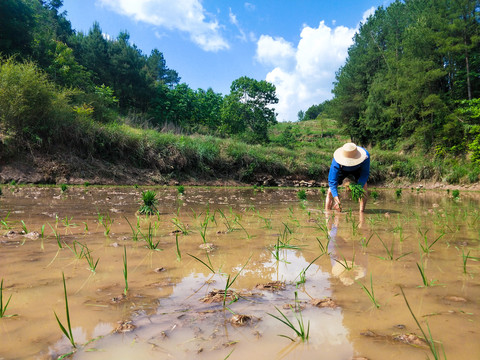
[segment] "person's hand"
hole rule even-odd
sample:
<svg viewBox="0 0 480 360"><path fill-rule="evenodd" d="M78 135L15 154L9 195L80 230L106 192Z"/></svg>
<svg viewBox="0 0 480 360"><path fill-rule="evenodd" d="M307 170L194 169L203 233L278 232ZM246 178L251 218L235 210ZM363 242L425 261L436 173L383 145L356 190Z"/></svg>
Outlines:
<svg viewBox="0 0 480 360"><path fill-rule="evenodd" d="M334 204L333 208L338 211L341 212L342 210L341 203L339 197L337 196L338 197L334 197Z"/></svg>

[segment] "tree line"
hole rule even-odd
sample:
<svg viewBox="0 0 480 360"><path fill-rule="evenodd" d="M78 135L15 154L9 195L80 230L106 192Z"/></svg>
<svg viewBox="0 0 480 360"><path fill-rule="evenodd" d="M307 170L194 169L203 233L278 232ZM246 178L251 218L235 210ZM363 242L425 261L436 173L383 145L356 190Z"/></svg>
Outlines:
<svg viewBox="0 0 480 360"><path fill-rule="evenodd" d="M121 32L114 40L103 34L100 24L95 22L87 33L73 30L65 12L60 12L63 0L2 0L0 4L0 63L7 66L2 67L4 74L0 84L3 88L16 86L11 66L13 61L20 68L21 63L29 62L35 65L60 92L70 88L69 98L74 111L100 122L115 121L119 114L126 115L131 114L134 119L139 118L150 127L170 126L185 132L198 132L223 136L237 136L252 143L268 141L267 128L276 122L276 115L271 106L278 102L273 84L245 77L240 78L232 82L230 94L224 96L211 89L191 89L186 83L182 83L178 72L168 67L163 53L155 48L148 56L130 42L128 31ZM6 116L13 116L0 109L0 119L4 132L15 131L11 127L6 130L6 124L12 123L12 119L7 121ZM10 98L16 96L9 90ZM16 135L22 136L18 127ZM21 86L29 87L27 81ZM10 76L5 73L9 68Z"/></svg>
<svg viewBox="0 0 480 360"><path fill-rule="evenodd" d="M329 105L328 110L343 126L352 139L358 143L376 145L386 149L395 149L401 144L402 150L421 149L426 152L432 152L439 157L468 155L475 163L480 161L480 2L473 0L397 0L385 8L379 7L360 28L354 39L353 45L349 48L347 61L337 72L333 91L334 98Z"/></svg>

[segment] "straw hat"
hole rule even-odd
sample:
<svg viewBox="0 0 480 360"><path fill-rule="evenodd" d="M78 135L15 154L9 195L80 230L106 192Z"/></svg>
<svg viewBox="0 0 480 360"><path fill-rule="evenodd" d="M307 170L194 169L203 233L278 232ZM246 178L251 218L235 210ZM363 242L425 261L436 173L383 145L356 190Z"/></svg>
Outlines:
<svg viewBox="0 0 480 360"><path fill-rule="evenodd" d="M355 166L363 162L367 157L366 151L362 148L357 146L353 143L347 143L336 150L333 155L336 162L341 165L346 166Z"/></svg>

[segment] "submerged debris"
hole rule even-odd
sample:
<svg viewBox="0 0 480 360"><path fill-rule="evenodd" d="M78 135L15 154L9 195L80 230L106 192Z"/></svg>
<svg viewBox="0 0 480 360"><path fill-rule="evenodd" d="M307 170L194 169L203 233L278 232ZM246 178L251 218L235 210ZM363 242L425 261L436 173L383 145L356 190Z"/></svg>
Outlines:
<svg viewBox="0 0 480 360"><path fill-rule="evenodd" d="M111 303L116 304L121 302L125 300L126 299L126 295L125 294L121 294L121 295L114 297L111 299Z"/></svg>
<svg viewBox="0 0 480 360"><path fill-rule="evenodd" d="M199 300L206 303L219 302L227 301L234 301L238 299L238 294L231 290L227 290L227 293L223 290L217 290L215 289L209 293L204 297Z"/></svg>
<svg viewBox="0 0 480 360"><path fill-rule="evenodd" d="M377 339L395 342L399 342L410 345L417 346L423 346L427 345L427 342L413 333L404 334L386 335L376 333L370 330L365 331L360 334L367 337L372 337Z"/></svg>
<svg viewBox="0 0 480 360"><path fill-rule="evenodd" d="M274 281L264 284L257 284L255 287L256 289L273 291L284 290L285 290L286 286L284 281Z"/></svg>
<svg viewBox="0 0 480 360"><path fill-rule="evenodd" d="M324 308L326 307L331 308L336 308L338 305L334 302L332 298L326 298L322 299L314 299L310 300L310 304L317 307Z"/></svg>
<svg viewBox="0 0 480 360"><path fill-rule="evenodd" d="M463 298L464 297L454 296L447 296L443 299L450 302L467 302L467 299Z"/></svg>
<svg viewBox="0 0 480 360"><path fill-rule="evenodd" d="M244 326L253 322L254 318L251 316L247 315L235 314L229 320L232 325L237 326Z"/></svg>
<svg viewBox="0 0 480 360"><path fill-rule="evenodd" d="M39 239L40 235L37 231L32 231L34 232L30 232L24 235L24 237L25 237L31 240L35 240Z"/></svg>
<svg viewBox="0 0 480 360"><path fill-rule="evenodd" d="M114 330L114 332L119 333L129 332L134 330L137 327L131 323L133 322L131 321L119 321L117 326Z"/></svg>
<svg viewBox="0 0 480 360"><path fill-rule="evenodd" d="M209 251L215 250L216 246L212 243L202 243L204 244L200 244L199 247L201 249Z"/></svg>

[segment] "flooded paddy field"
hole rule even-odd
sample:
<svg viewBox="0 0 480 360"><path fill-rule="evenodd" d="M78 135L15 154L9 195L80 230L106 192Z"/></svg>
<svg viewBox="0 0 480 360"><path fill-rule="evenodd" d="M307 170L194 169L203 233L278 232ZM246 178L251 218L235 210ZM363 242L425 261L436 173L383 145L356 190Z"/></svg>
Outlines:
<svg viewBox="0 0 480 360"><path fill-rule="evenodd" d="M66 354L73 359L298 359L424 359L438 350L438 359L480 359L480 193L462 192L457 200L448 192L405 190L399 195L393 190L376 190L379 199L370 198L365 214L359 214L357 204L345 199L343 213L324 213L324 195L320 189L306 189L306 201L299 200L298 189L208 188L186 188L182 196L175 187L147 188L156 193L158 215L139 215L142 189L131 187L69 187L63 194L59 187L19 187L7 186L0 197L0 272L2 305L0 323L0 359L55 359ZM63 334L56 316L72 340ZM66 299L68 303L69 327L66 311Z"/></svg>

